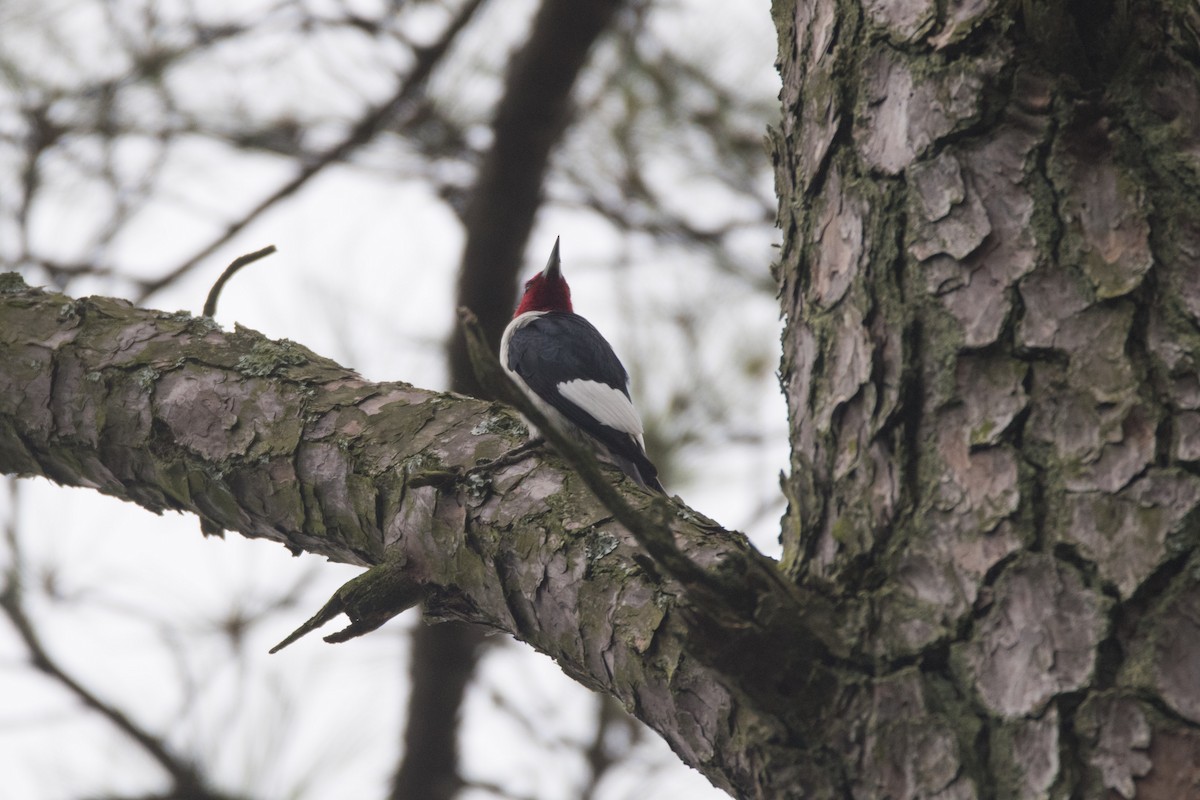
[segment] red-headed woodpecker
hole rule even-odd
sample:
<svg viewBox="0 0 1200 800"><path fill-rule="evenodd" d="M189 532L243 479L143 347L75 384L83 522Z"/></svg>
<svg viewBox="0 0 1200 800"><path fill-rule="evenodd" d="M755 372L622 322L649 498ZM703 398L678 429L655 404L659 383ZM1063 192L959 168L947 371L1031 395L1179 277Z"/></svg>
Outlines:
<svg viewBox="0 0 1200 800"><path fill-rule="evenodd" d="M573 312L569 289L561 273L558 238L544 270L526 282L524 295L502 337L499 356L503 367L552 425L596 450L600 456L612 462L644 488L665 492L645 451L642 422L630 398L628 374L611 347L592 324Z"/></svg>

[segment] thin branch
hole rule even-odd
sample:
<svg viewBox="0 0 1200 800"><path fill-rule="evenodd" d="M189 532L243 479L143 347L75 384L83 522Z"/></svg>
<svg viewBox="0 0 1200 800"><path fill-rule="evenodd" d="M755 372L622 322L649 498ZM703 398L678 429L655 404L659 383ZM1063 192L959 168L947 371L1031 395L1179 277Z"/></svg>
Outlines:
<svg viewBox="0 0 1200 800"><path fill-rule="evenodd" d="M276 247L272 244L259 250L240 256L233 261L224 271L211 288L203 307L202 316L210 318L215 317L219 296L226 282L243 267L276 252Z"/></svg>

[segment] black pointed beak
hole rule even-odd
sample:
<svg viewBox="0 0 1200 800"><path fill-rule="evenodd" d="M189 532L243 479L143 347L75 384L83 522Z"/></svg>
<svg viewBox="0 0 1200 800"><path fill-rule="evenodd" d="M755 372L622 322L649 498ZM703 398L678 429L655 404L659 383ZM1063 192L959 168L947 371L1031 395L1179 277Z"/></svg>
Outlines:
<svg viewBox="0 0 1200 800"><path fill-rule="evenodd" d="M561 278L560 243L558 236L556 238L552 251L546 266L543 271L542 275L548 279L556 279Z"/></svg>

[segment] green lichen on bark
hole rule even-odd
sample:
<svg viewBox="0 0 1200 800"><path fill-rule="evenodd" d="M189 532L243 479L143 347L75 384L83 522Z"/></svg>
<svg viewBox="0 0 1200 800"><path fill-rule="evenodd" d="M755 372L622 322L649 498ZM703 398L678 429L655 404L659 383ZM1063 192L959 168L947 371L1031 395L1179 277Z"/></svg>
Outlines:
<svg viewBox="0 0 1200 800"><path fill-rule="evenodd" d="M266 339L255 342L250 352L239 357L236 366L239 372L250 377L267 377L278 373L287 367L298 366L307 362L307 355L294 343L287 340L271 341Z"/></svg>
<svg viewBox="0 0 1200 800"><path fill-rule="evenodd" d="M28 287L20 273L9 271L7 272L0 272L0 294L15 294L27 291Z"/></svg>

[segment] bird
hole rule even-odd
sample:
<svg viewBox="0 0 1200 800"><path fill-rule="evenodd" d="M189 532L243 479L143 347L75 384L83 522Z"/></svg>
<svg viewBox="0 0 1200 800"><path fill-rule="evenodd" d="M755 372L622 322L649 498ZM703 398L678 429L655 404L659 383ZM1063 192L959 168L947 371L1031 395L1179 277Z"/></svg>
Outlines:
<svg viewBox="0 0 1200 800"><path fill-rule="evenodd" d="M628 373L603 335L587 320L573 311L570 289L561 271L560 241L557 237L545 268L526 282L523 295L501 338L500 353L501 366L551 424L561 432L592 448L600 457L614 464L644 489L665 494L657 470L645 452L643 423L631 399Z"/></svg>

